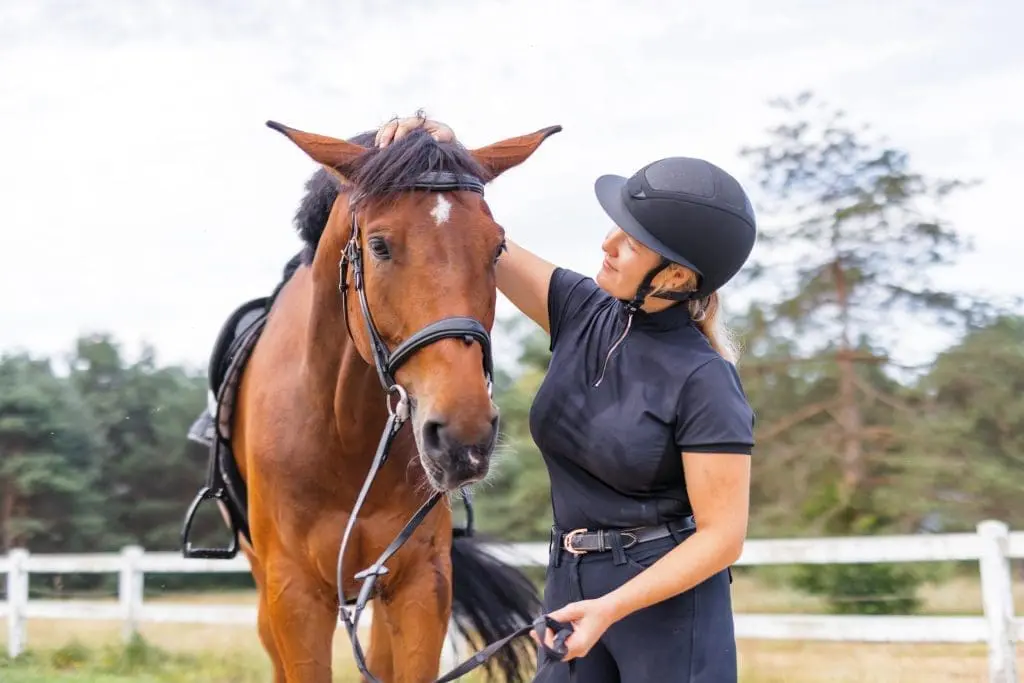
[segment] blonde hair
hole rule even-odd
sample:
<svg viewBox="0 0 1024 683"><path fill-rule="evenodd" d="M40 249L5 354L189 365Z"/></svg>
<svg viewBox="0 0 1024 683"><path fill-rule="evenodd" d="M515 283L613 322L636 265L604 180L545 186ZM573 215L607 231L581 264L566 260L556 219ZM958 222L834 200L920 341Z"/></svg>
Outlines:
<svg viewBox="0 0 1024 683"><path fill-rule="evenodd" d="M722 314L720 297L717 291L707 296L686 302L692 319L702 334L706 337L713 348L728 362L736 364L739 358L739 350L728 327L725 322ZM652 284L654 288L649 296L666 291L694 291L697 285L697 277L693 271L677 264L673 264L659 274Z"/></svg>

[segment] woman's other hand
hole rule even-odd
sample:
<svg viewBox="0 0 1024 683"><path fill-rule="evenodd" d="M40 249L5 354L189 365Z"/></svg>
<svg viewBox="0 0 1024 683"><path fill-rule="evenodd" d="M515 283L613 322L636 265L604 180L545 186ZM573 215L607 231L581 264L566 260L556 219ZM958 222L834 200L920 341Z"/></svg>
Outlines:
<svg viewBox="0 0 1024 683"><path fill-rule="evenodd" d="M573 602L549 614L552 619L564 623L571 623L574 632L565 641L567 652L564 661L586 656L616 619L612 605L606 601L598 599ZM554 648L554 634L549 627L545 634L546 645L550 648ZM537 641L536 633L532 633L533 640Z"/></svg>

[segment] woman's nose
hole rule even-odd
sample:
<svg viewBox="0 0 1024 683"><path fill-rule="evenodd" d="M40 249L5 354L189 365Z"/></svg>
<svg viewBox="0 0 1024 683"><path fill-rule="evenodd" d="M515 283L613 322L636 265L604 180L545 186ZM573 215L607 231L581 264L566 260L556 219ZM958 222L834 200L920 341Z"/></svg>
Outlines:
<svg viewBox="0 0 1024 683"><path fill-rule="evenodd" d="M602 250L609 255L613 255L613 252L617 250L616 230L614 229L608 233L602 243Z"/></svg>

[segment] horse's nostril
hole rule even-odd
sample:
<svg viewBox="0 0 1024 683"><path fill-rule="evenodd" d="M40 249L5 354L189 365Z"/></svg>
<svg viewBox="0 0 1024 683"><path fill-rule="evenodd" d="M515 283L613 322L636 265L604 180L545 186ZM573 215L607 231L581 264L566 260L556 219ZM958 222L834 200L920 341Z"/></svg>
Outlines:
<svg viewBox="0 0 1024 683"><path fill-rule="evenodd" d="M423 436L424 446L431 451L439 451L442 447L442 431L445 425L441 422L436 420L426 420L423 426Z"/></svg>

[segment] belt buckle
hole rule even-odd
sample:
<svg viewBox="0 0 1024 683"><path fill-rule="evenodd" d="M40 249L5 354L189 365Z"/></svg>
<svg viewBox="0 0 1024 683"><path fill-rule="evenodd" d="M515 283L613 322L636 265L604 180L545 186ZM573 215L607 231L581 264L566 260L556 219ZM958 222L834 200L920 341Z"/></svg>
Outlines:
<svg viewBox="0 0 1024 683"><path fill-rule="evenodd" d="M587 553L587 551L576 550L572 546L572 539L576 536L587 532L587 529L583 528L579 528L566 533L563 538L563 548L568 552L574 555L579 556Z"/></svg>

